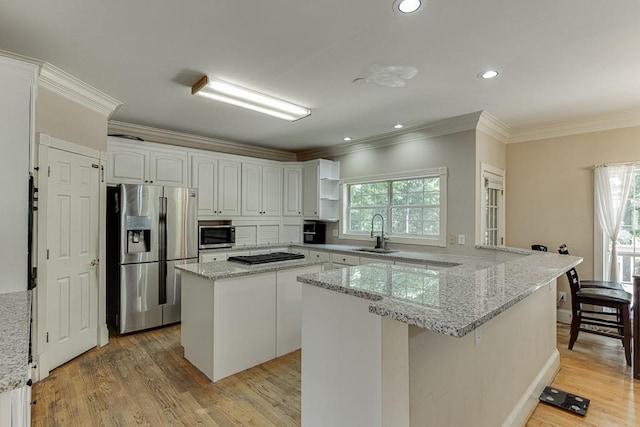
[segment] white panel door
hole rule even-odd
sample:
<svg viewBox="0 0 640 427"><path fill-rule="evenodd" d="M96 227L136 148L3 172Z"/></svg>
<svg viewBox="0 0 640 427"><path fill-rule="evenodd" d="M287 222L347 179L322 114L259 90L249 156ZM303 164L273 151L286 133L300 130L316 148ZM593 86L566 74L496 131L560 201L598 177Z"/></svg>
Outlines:
<svg viewBox="0 0 640 427"><path fill-rule="evenodd" d="M49 154L50 175L47 182L47 211L39 213L47 216L46 246L48 253L45 288L47 311L47 365L45 369L49 371L97 345L98 305L98 270L97 266L99 234L98 224L99 176L98 161L88 157L51 148Z"/></svg>
<svg viewBox="0 0 640 427"><path fill-rule="evenodd" d="M282 216L301 216L302 212L302 168L295 168L285 167L283 170L283 180L284 184L283 195L283 209Z"/></svg>
<svg viewBox="0 0 640 427"><path fill-rule="evenodd" d="M187 152L176 152L150 151L150 176L149 183L156 185L185 187L187 184Z"/></svg>
<svg viewBox="0 0 640 427"><path fill-rule="evenodd" d="M264 216L281 216L282 194L282 168L271 166L262 166L262 186L261 190L262 198L262 212Z"/></svg>
<svg viewBox="0 0 640 427"><path fill-rule="evenodd" d="M109 160L107 166L107 182L116 184L121 183L141 184L148 183L149 179L148 163L147 159L149 154L147 150L142 149L122 148L111 145L109 152Z"/></svg>
<svg viewBox="0 0 640 427"><path fill-rule="evenodd" d="M216 195L217 197L217 185L218 181L217 170L217 159L210 157L193 156L191 159L191 186L198 189L198 218L218 215Z"/></svg>
<svg viewBox="0 0 640 427"><path fill-rule="evenodd" d="M250 163L242 163L242 216L254 216L263 215L263 212L261 204L262 178L262 166Z"/></svg>
<svg viewBox="0 0 640 427"><path fill-rule="evenodd" d="M319 184L318 175L318 168L317 164L313 164L304 167L303 172L303 213L304 217L314 218L318 218L318 198L319 194L318 189Z"/></svg>
<svg viewBox="0 0 640 427"><path fill-rule="evenodd" d="M241 196L240 198L241 186L241 162L227 159L220 159L218 163L218 214L224 216L239 216L241 212L240 208Z"/></svg>

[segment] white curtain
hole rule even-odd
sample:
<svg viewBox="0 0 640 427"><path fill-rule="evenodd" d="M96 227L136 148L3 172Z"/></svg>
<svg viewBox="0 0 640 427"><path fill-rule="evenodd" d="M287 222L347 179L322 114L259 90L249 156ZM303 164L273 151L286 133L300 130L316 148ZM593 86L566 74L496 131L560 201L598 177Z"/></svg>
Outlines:
<svg viewBox="0 0 640 427"><path fill-rule="evenodd" d="M616 242L625 212L629 193L631 186L634 170L634 165L623 165L599 166L595 167L595 189L596 205L601 226L611 242L611 256L608 281L619 281L617 263L617 244Z"/></svg>

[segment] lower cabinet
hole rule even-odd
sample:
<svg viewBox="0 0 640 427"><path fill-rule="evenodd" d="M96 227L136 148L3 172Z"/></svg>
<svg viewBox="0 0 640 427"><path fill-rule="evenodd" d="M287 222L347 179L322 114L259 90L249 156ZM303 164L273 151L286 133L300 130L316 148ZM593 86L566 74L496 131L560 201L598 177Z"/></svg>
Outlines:
<svg viewBox="0 0 640 427"><path fill-rule="evenodd" d="M214 315L213 343L214 355L213 363L214 381L223 378L274 358L276 353L276 273L267 273L244 277L225 279L216 281L214 287L213 307Z"/></svg>
<svg viewBox="0 0 640 427"><path fill-rule="evenodd" d="M301 348L301 343L302 335L301 326L302 286L297 280L297 276L319 272L319 266L313 266L302 269L288 270L282 270L277 272L277 290L276 305L277 309L276 322L276 358Z"/></svg>
<svg viewBox="0 0 640 427"><path fill-rule="evenodd" d="M31 387L26 385L16 389L7 391L0 393L0 427L26 427L30 425L30 412L31 408L30 404L31 396Z"/></svg>
<svg viewBox="0 0 640 427"><path fill-rule="evenodd" d="M320 271L320 266L316 265L212 281L189 273L182 273L182 315L181 337L185 358L214 382L231 375L301 348L301 286L296 276Z"/></svg>
<svg viewBox="0 0 640 427"><path fill-rule="evenodd" d="M206 253L200 253L199 256L199 262L202 263L221 261L223 261L227 259L228 258L228 254L219 252L213 253L208 253L204 252Z"/></svg>

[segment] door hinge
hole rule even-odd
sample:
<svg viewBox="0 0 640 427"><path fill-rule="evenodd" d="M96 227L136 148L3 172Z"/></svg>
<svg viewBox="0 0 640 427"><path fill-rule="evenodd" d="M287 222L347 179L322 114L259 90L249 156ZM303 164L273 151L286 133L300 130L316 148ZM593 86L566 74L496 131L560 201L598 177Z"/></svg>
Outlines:
<svg viewBox="0 0 640 427"><path fill-rule="evenodd" d="M100 166L101 174L101 182L105 183L104 176L104 165L102 165Z"/></svg>
<svg viewBox="0 0 640 427"><path fill-rule="evenodd" d="M48 344L49 340L49 334L47 331L46 336L46 341Z"/></svg>
<svg viewBox="0 0 640 427"><path fill-rule="evenodd" d="M52 167L48 166L48 177L52 176L51 175L51 168Z"/></svg>
<svg viewBox="0 0 640 427"><path fill-rule="evenodd" d="M48 261L49 257L49 249L47 249L46 252L46 258Z"/></svg>
<svg viewBox="0 0 640 427"><path fill-rule="evenodd" d="M504 245L504 237L501 237L500 241L501 239L501 245Z"/></svg>

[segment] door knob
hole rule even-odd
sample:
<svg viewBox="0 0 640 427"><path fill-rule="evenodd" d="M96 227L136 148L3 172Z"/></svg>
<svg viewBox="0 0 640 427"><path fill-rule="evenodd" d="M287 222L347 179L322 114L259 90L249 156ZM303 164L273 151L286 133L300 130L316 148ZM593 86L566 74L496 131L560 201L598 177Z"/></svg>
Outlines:
<svg viewBox="0 0 640 427"><path fill-rule="evenodd" d="M97 266L99 264L99 260L97 259L92 259L90 265L93 266Z"/></svg>

